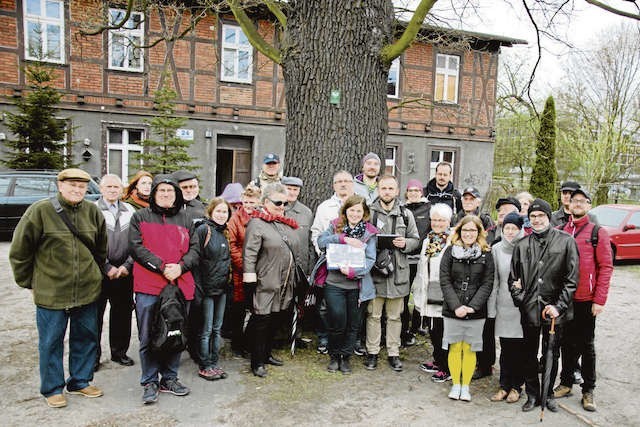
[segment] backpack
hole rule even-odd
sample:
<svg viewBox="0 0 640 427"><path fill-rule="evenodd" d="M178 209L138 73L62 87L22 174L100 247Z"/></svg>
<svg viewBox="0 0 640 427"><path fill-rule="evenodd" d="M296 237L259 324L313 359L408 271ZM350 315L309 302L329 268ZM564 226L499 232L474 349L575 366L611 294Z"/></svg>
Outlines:
<svg viewBox="0 0 640 427"><path fill-rule="evenodd" d="M178 286L169 282L162 290L153 308L152 319L150 347L152 352L158 355L166 355L178 353L184 350L187 344L187 325L186 302L184 295Z"/></svg>
<svg viewBox="0 0 640 427"><path fill-rule="evenodd" d="M378 250L373 268L377 273L385 277L391 276L395 270L393 262L393 250L384 248L386 249ZM403 219L405 226L408 226L408 219L404 205L399 205L400 213ZM395 234L396 226L397 216L393 216L391 234ZM377 227L377 222L378 212L374 210L372 218L372 224Z"/></svg>

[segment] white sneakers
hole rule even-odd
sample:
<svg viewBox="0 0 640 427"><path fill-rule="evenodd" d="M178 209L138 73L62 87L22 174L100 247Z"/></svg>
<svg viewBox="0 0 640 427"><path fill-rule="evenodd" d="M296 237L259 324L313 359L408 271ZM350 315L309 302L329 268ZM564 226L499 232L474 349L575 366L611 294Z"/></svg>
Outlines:
<svg viewBox="0 0 640 427"><path fill-rule="evenodd" d="M471 401L471 397L469 387L467 384L466 386L462 386L460 390L460 400L464 401L469 402Z"/></svg>
<svg viewBox="0 0 640 427"><path fill-rule="evenodd" d="M462 386L459 384L454 384L451 389L448 395L449 398L455 400L460 400L470 402L471 400L470 390L468 385Z"/></svg>
<svg viewBox="0 0 640 427"><path fill-rule="evenodd" d="M450 392L448 395L449 398L454 400L458 400L460 399L461 389L461 385L459 384L455 384L453 385L452 386Z"/></svg>

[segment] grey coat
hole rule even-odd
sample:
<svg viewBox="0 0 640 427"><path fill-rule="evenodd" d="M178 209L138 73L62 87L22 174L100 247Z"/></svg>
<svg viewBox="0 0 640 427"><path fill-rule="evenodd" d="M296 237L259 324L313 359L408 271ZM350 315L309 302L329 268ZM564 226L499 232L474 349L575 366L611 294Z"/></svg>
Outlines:
<svg viewBox="0 0 640 427"><path fill-rule="evenodd" d="M298 223L299 227L296 231L299 241L299 252L296 253L297 261L308 276L310 270L313 266L312 258L314 253L314 248L311 239L311 226L313 222L313 213L307 206L298 201L296 201L287 209L285 215L292 218Z"/></svg>
<svg viewBox="0 0 640 427"><path fill-rule="evenodd" d="M376 291L376 296L386 298L399 298L409 295L411 285L409 274L409 262L406 254L413 252L420 244L419 233L412 212L408 209L404 208L404 216L408 219L406 224L400 209L397 198L391 211L387 212L381 207L379 199L376 199L370 207L372 219L374 216L374 211L377 212L376 224L372 224L379 229L381 233L388 234L392 233L392 217L396 217L396 224L395 233L406 238L406 246L402 249L396 249L393 251L394 255L394 273L388 277L383 276L374 269L372 269L372 275Z"/></svg>
<svg viewBox="0 0 640 427"><path fill-rule="evenodd" d="M285 310L291 302L293 297L294 267L295 265L290 251L282 236L286 237L295 254L299 252L299 240L294 229L279 222L268 222L259 218L252 218L247 225L243 250L243 281L257 286L253 301L254 313L262 315Z"/></svg>
<svg viewBox="0 0 640 427"><path fill-rule="evenodd" d="M494 246L492 248L493 259L495 267L494 286L488 302L488 317L492 318L495 317L495 335L504 338L523 338L523 330L520 322L521 316L519 309L514 304L509 289L508 282L514 245L516 238L511 243L503 239Z"/></svg>

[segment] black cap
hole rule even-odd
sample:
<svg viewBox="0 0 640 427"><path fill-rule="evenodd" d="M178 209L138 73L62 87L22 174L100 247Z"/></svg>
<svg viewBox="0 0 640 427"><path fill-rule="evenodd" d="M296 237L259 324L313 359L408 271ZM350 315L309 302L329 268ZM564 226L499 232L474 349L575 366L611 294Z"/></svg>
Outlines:
<svg viewBox="0 0 640 427"><path fill-rule="evenodd" d="M531 204L528 209L528 211L527 215L530 216L532 212L537 211L541 211L545 213L548 217L550 219L551 219L552 213L551 207L550 207L549 203L542 199L538 198L536 198Z"/></svg>
<svg viewBox="0 0 640 427"><path fill-rule="evenodd" d="M573 191L578 189L582 187L579 183L571 181L565 181L565 182L561 184L561 188L560 191Z"/></svg>
<svg viewBox="0 0 640 427"><path fill-rule="evenodd" d="M524 219L516 212L511 212L505 216L502 223L503 228L508 223L516 225L519 229L522 229L524 224Z"/></svg>
<svg viewBox="0 0 640 427"><path fill-rule="evenodd" d="M173 172L171 175L172 179L176 181L178 183L189 180L196 179L197 177L194 173L186 170L180 170Z"/></svg>
<svg viewBox="0 0 640 427"><path fill-rule="evenodd" d="M462 194L464 196L465 194L469 194L473 196L475 198L480 198L480 192L474 187L468 187L466 188L465 188Z"/></svg>
<svg viewBox="0 0 640 427"><path fill-rule="evenodd" d="M579 188L571 192L571 198L572 198L577 194L581 194L591 203L592 200L591 197L585 189Z"/></svg>
<svg viewBox="0 0 640 427"><path fill-rule="evenodd" d="M495 207L497 211L502 205L505 205L509 204L515 206L519 212L521 209L521 205L519 201L515 198L511 196L507 197L498 199L498 200Z"/></svg>

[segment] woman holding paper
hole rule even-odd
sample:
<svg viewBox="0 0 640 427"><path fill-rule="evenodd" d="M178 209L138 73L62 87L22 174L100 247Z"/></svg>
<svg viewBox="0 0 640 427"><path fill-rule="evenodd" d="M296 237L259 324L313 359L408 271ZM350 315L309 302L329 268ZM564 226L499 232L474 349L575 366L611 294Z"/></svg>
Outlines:
<svg viewBox="0 0 640 427"><path fill-rule="evenodd" d="M329 244L343 244L360 249L364 252L364 266L352 267L348 265L342 265L337 269L329 268L325 286L324 295L327 307L328 330L329 334L328 348L331 360L327 368L329 372L335 372L339 370L344 374L351 374L351 369L349 360L353 350L360 322L360 304L375 298L375 289L370 273L376 259L376 235L378 231L369 221L369 209L364 198L358 195L353 195L346 199L341 208L339 217L331 222L328 229L321 234L318 239L318 245L321 250L325 250Z"/></svg>

